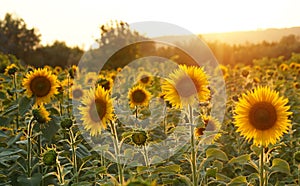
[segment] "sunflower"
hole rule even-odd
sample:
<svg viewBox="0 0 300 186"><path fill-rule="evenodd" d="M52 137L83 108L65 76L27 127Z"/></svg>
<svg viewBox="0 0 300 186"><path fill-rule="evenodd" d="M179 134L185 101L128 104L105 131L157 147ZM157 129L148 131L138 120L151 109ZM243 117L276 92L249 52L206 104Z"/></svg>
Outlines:
<svg viewBox="0 0 300 186"><path fill-rule="evenodd" d="M48 111L47 111L43 105L43 104L39 105L34 105L32 112L32 114L35 120L40 123L46 123L50 121L52 119L48 116L50 115Z"/></svg>
<svg viewBox="0 0 300 186"><path fill-rule="evenodd" d="M18 67L14 64L10 64L12 65L7 66L4 73L6 75L13 75L18 71Z"/></svg>
<svg viewBox="0 0 300 186"><path fill-rule="evenodd" d="M270 144L275 144L278 139L285 133L286 133L291 125L288 116L292 114L291 112L288 112L289 106L286 106L289 100L282 97L279 97L279 93L267 87L258 87L252 91L248 91L247 93L242 95L237 104L235 110L236 115L234 117L235 120L234 123L238 129L237 130L243 136L248 140L254 139L254 144L257 145L267 146Z"/></svg>
<svg viewBox="0 0 300 186"><path fill-rule="evenodd" d="M141 106L147 106L149 103L149 99L150 101L151 96L150 92L145 89L145 88L140 85L134 87L129 91L128 96L130 103L130 107Z"/></svg>
<svg viewBox="0 0 300 186"><path fill-rule="evenodd" d="M113 79L109 78L110 77L106 77L103 75L99 75L98 78L97 82L96 80L96 85L98 85L102 86L105 90L110 91L112 89L113 85Z"/></svg>
<svg viewBox="0 0 300 186"><path fill-rule="evenodd" d="M202 68L197 67L193 66L180 65L179 68L169 75L168 79L162 83L162 90L165 94L164 98L172 104L176 108L181 108L188 105L193 103L195 98L197 98L201 101L206 101L210 96L210 92L208 88L209 83L206 75Z"/></svg>
<svg viewBox="0 0 300 186"><path fill-rule="evenodd" d="M112 101L110 97L109 99L109 92L104 90L104 88L100 86L97 86L96 89L91 89L84 98L82 102L84 106L80 108L79 107L81 115L82 113L82 118L83 124L85 129L90 131L91 136L95 136L101 133L102 129L105 129L107 125L105 124L109 121L113 119L113 112Z"/></svg>
<svg viewBox="0 0 300 186"><path fill-rule="evenodd" d="M84 95L84 91L81 86L82 85L77 85L77 84L73 86L72 87L70 94L70 98L73 99L77 100L81 99Z"/></svg>
<svg viewBox="0 0 300 186"><path fill-rule="evenodd" d="M25 87L27 96L32 98L32 96L36 97L36 103L38 104L50 102L52 96L58 93L57 88L58 86L57 81L57 77L49 72L48 70L44 68L45 69L35 69L34 71L27 73L24 79L23 80L22 85Z"/></svg>
<svg viewBox="0 0 300 186"><path fill-rule="evenodd" d="M138 79L138 80L141 85L145 85L146 86L151 84L153 78L151 74L147 72L143 72L139 74Z"/></svg>

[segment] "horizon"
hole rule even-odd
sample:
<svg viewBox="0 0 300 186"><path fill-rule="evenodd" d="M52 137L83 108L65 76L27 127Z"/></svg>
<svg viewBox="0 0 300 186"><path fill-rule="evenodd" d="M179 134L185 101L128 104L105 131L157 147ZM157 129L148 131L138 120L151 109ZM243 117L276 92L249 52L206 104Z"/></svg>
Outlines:
<svg viewBox="0 0 300 186"><path fill-rule="evenodd" d="M69 46L77 46L83 49L91 46L100 35L100 26L107 23L112 20L117 20L125 22L129 24L146 21L158 21L165 22L177 25L197 35L220 34L224 33L261 31L271 29L281 29L299 27L300 19L300 12L296 10L300 5L300 1L295 0L279 1L266 2L254 1L245 1L241 2L233 0L229 0L225 2L215 0L198 2L196 1L186 1L184 4L176 2L172 2L171 7L169 2L164 2L156 1L146 4L147 8L139 7L139 1L132 1L130 4L125 2L116 0L100 2L91 0L87 2L77 0L73 1L65 1L61 2L57 0L49 2L40 2L36 0L21 1L15 0L3 0L0 9L0 19L3 19L6 13L10 13L23 19L29 28L36 28L41 35L41 45L50 45L55 41L60 41L64 42ZM159 6L154 2L160 2ZM137 8L131 4L137 4Z"/></svg>

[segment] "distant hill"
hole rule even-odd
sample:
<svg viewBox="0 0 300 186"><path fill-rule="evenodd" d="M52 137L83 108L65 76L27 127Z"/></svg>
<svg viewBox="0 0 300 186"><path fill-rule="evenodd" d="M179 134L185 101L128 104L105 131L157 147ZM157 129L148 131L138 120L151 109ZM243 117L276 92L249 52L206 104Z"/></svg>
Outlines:
<svg viewBox="0 0 300 186"><path fill-rule="evenodd" d="M252 43L259 43L263 41L272 42L277 42L284 36L293 35L297 35L295 36L300 37L300 27L291 27L293 28L272 29L250 31L230 32L222 33L200 34L205 41L209 42L216 41L216 40L230 44L243 44L247 42Z"/></svg>
<svg viewBox="0 0 300 186"><path fill-rule="evenodd" d="M251 31L227 32L223 33L198 34L203 38L201 39L205 40L207 42L211 42L218 41L230 44L244 44L248 42L249 43L261 43L262 41L273 42L279 42L282 37L290 35L294 35L300 38L300 27L293 27L291 28L274 29L270 29ZM157 37L157 39L161 39L165 41L178 41L180 42L189 40L191 37L187 35L171 35L169 36L163 36Z"/></svg>

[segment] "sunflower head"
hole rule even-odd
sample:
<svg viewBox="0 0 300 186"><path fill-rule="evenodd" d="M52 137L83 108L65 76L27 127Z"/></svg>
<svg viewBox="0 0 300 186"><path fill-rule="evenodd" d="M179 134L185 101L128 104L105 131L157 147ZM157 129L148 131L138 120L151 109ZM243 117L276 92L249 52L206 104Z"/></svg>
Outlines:
<svg viewBox="0 0 300 186"><path fill-rule="evenodd" d="M78 69L79 68L75 65L71 65L73 66L69 68L68 71L69 74L72 79L74 79L76 75L76 73Z"/></svg>
<svg viewBox="0 0 300 186"><path fill-rule="evenodd" d="M80 108L80 112L82 116L81 120L83 121L84 128L89 131L90 131L91 136L95 136L99 134L101 134L102 129L105 129L107 125L107 122L113 120L113 113L112 100L109 96L109 92L104 89L103 87L99 86L98 85L95 89L91 89L86 95L83 99L82 103L84 106Z"/></svg>
<svg viewBox="0 0 300 186"><path fill-rule="evenodd" d="M25 87L27 96L30 97L35 97L36 99L36 103L38 104L50 102L51 98L56 94L58 93L57 90L58 85L57 82L57 78L56 76L51 74L47 69L43 68L44 69L35 69L34 71L27 73L25 77L22 82L22 85Z"/></svg>
<svg viewBox="0 0 300 186"><path fill-rule="evenodd" d="M68 129L71 128L73 124L73 120L69 118L65 118L67 119L62 120L60 124L62 125L60 126L64 129Z"/></svg>
<svg viewBox="0 0 300 186"><path fill-rule="evenodd" d="M48 148L47 146L47 148L42 155L42 161L45 165L49 166L53 166L56 165L57 157L57 153L55 148Z"/></svg>
<svg viewBox="0 0 300 186"><path fill-rule="evenodd" d="M279 69L282 71L286 71L290 68L289 67L287 64L283 63L279 66Z"/></svg>
<svg viewBox="0 0 300 186"><path fill-rule="evenodd" d="M13 75L20 69L14 64L10 64L12 65L7 66L4 73L6 75Z"/></svg>
<svg viewBox="0 0 300 186"><path fill-rule="evenodd" d="M248 140L254 139L254 144L257 145L267 146L270 144L275 144L278 139L285 133L286 133L291 125L288 118L291 113L287 111L290 107L285 105L288 103L288 99L279 96L278 92L274 91L267 87L257 87L257 88L242 95L237 104L235 110L236 115L234 116L235 122L233 123L237 126L237 131Z"/></svg>
<svg viewBox="0 0 300 186"><path fill-rule="evenodd" d="M195 101L196 98L200 101L207 101L210 96L210 91L208 87L209 82L208 81L207 76L202 68L197 67L193 66L180 65L179 68L169 75L169 78L162 82L162 90L165 95L164 98L172 104L176 108L181 108L187 106L188 104L192 105Z"/></svg>
<svg viewBox="0 0 300 186"><path fill-rule="evenodd" d="M101 74L98 78L98 80L96 82L96 86L98 85L102 86L105 90L110 91L112 88L113 84L113 80L111 78L107 78L102 75Z"/></svg>
<svg viewBox="0 0 300 186"><path fill-rule="evenodd" d="M73 86L72 85L72 89L70 93L70 98L72 99L79 100L83 97L85 92L84 91L81 86L82 85L77 85L77 84Z"/></svg>
<svg viewBox="0 0 300 186"><path fill-rule="evenodd" d="M34 105L32 112L32 114L35 120L39 123L46 123L50 121L52 119L48 116L50 115L48 111L45 108L43 104L39 105Z"/></svg>
<svg viewBox="0 0 300 186"><path fill-rule="evenodd" d="M145 85L146 86L151 84L153 78L151 74L147 72L143 72L139 74L138 79L138 80L141 85Z"/></svg>
<svg viewBox="0 0 300 186"><path fill-rule="evenodd" d="M133 143L139 146L141 145L145 145L148 137L147 136L146 132L144 131L137 131L133 133L131 137Z"/></svg>
<svg viewBox="0 0 300 186"><path fill-rule="evenodd" d="M130 104L130 105L132 108L136 106L147 106L149 103L149 99L150 101L151 96L150 92L145 89L145 88L140 85L134 87L129 91L128 96Z"/></svg>

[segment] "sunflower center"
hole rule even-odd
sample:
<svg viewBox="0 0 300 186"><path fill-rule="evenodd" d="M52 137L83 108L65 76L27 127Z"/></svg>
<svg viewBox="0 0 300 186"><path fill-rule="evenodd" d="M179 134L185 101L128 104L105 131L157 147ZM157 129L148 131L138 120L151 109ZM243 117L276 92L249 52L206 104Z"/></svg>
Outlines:
<svg viewBox="0 0 300 186"><path fill-rule="evenodd" d="M149 76L143 75L141 79L140 80L142 83L147 84L149 82L150 78Z"/></svg>
<svg viewBox="0 0 300 186"><path fill-rule="evenodd" d="M34 95L38 97L43 97L45 96L50 92L51 88L51 84L50 80L46 77L40 76L33 78L30 84L30 88Z"/></svg>
<svg viewBox="0 0 300 186"><path fill-rule="evenodd" d="M249 117L250 122L253 127L259 130L266 130L272 128L275 124L277 120L277 115L276 110L272 104L268 102L261 102L254 104L250 110Z"/></svg>
<svg viewBox="0 0 300 186"><path fill-rule="evenodd" d="M187 76L184 77L177 82L175 86L176 90L181 97L189 97L193 95L197 94L197 87L195 82L194 81L194 80Z"/></svg>
<svg viewBox="0 0 300 186"><path fill-rule="evenodd" d="M132 99L134 103L143 103L145 100L146 99L146 95L144 91L140 90L135 90L132 94Z"/></svg>
<svg viewBox="0 0 300 186"><path fill-rule="evenodd" d="M77 99L82 97L83 95L83 93L81 89L75 89L73 92L73 98Z"/></svg>
<svg viewBox="0 0 300 186"><path fill-rule="evenodd" d="M107 104L106 104L105 100L100 99L96 99L94 103L91 104L90 109L90 116L92 120L92 121L97 122L101 121L104 117L106 113L107 108Z"/></svg>

